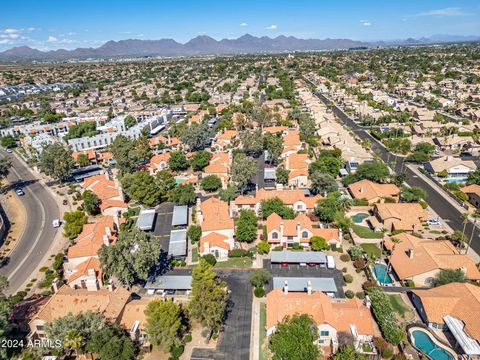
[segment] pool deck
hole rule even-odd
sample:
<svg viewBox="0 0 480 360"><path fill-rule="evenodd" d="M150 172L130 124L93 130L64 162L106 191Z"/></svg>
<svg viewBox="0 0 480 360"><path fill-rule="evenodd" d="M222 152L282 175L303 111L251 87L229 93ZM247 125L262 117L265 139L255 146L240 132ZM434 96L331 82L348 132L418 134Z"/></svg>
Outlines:
<svg viewBox="0 0 480 360"><path fill-rule="evenodd" d="M459 358L457 354L454 349L453 349L439 341L434 333L428 329L425 328L420 326L413 326L408 329L408 337L410 342L417 350L421 352L421 350L420 349L416 347L415 342L414 342L412 333L415 331L420 331L428 335L429 337L435 345L447 352L456 360ZM430 358L431 360L431 358L427 353L428 358Z"/></svg>

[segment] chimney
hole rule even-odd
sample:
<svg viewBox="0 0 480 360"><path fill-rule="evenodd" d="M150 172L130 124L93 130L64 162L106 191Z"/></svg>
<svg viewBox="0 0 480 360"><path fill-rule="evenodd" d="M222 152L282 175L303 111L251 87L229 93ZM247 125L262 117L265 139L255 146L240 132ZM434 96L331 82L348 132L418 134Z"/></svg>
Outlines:
<svg viewBox="0 0 480 360"><path fill-rule="evenodd" d="M105 234L109 237L113 236L112 235L112 233L110 227L106 227L105 230Z"/></svg>
<svg viewBox="0 0 480 360"><path fill-rule="evenodd" d="M300 222L297 222L296 227L297 233L297 237L300 241L301 236L299 235L301 235L300 232Z"/></svg>
<svg viewBox="0 0 480 360"><path fill-rule="evenodd" d="M108 236L109 235L104 234L103 237L103 243L105 246L109 246L110 244L110 240Z"/></svg>
<svg viewBox="0 0 480 360"><path fill-rule="evenodd" d="M307 294L310 295L312 294L312 284L310 280L308 280L307 283Z"/></svg>
<svg viewBox="0 0 480 360"><path fill-rule="evenodd" d="M414 249L412 248L410 248L408 252L408 255L410 259L413 259L414 255Z"/></svg>
<svg viewBox="0 0 480 360"><path fill-rule="evenodd" d="M364 188L362 186L359 190L359 193L363 193L364 192Z"/></svg>
<svg viewBox="0 0 480 360"><path fill-rule="evenodd" d="M343 232L341 228L339 228L339 241L341 242L343 239Z"/></svg>
<svg viewBox="0 0 480 360"><path fill-rule="evenodd" d="M113 292L115 288L113 284L113 281L110 281L108 285L108 290L111 292Z"/></svg>
<svg viewBox="0 0 480 360"><path fill-rule="evenodd" d="M52 282L52 286L54 294L55 293L57 293L59 289L58 287L60 283L60 282L58 278L55 278Z"/></svg>
<svg viewBox="0 0 480 360"><path fill-rule="evenodd" d="M282 220L280 223L280 241L282 242L283 237L283 233L284 225Z"/></svg>
<svg viewBox="0 0 480 360"><path fill-rule="evenodd" d="M284 287L283 286L284 294L288 294L288 282L289 281L285 280Z"/></svg>

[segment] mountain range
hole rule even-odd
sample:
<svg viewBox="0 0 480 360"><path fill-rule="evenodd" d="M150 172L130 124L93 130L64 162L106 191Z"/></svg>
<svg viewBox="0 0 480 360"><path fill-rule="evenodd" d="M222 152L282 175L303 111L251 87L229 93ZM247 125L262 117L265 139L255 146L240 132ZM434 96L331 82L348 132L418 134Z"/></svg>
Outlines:
<svg viewBox="0 0 480 360"><path fill-rule="evenodd" d="M216 40L206 35L198 36L183 44L171 39L147 40L131 39L115 41L109 41L97 48L78 48L71 50L62 49L47 51L42 51L25 46L14 47L0 53L0 61L56 60L61 61L71 59L100 59L134 57L159 56L165 57L174 56L245 54L250 53L270 53L292 51L324 50L343 49L363 47L372 47L382 45L410 45L455 42L480 41L480 36L437 35L427 38L385 41L367 42L345 39L301 39L291 36L282 35L272 38L266 36L258 37L246 34L236 39L228 39Z"/></svg>

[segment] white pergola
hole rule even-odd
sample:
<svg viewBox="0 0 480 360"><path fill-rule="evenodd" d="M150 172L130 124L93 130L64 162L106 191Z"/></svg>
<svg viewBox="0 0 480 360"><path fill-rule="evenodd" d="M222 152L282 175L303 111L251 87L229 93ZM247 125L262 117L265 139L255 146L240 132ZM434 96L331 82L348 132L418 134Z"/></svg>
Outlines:
<svg viewBox="0 0 480 360"><path fill-rule="evenodd" d="M480 355L480 345L478 341L472 338L465 332L464 327L464 323L460 320L453 317L449 315L447 315L442 318L455 338L457 342L466 354L470 356L475 355Z"/></svg>

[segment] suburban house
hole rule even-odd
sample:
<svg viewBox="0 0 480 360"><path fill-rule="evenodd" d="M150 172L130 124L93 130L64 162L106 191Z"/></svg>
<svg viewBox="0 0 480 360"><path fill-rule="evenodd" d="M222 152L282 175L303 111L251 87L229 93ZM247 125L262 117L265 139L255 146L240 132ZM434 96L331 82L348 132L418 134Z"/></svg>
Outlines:
<svg viewBox="0 0 480 360"><path fill-rule="evenodd" d="M217 151L221 151L225 149L233 144L233 140L237 137L238 133L234 130L224 130L223 132L216 135L216 139L212 142L211 147L213 148Z"/></svg>
<svg viewBox="0 0 480 360"><path fill-rule="evenodd" d="M107 215L120 217L121 212L127 210L128 206L125 202L122 189L118 181L110 179L108 173L106 173L85 178L82 187L85 190L90 190L95 193L101 202L100 207L102 214Z"/></svg>
<svg viewBox="0 0 480 360"><path fill-rule="evenodd" d="M302 143L300 139L300 135L298 130L288 130L283 137L283 145L282 158L284 158L290 155L295 154L301 149L302 145Z"/></svg>
<svg viewBox="0 0 480 360"><path fill-rule="evenodd" d="M146 322L146 318L145 311L152 298L146 299L136 299L131 301L126 304L121 316L119 323L129 334L132 340L144 346L149 346L149 343L147 341L148 336L145 330Z"/></svg>
<svg viewBox="0 0 480 360"><path fill-rule="evenodd" d="M69 247L67 253L68 260L64 264L65 277L69 286L73 288L77 287L92 290L96 290L103 286L101 268L98 259L98 252L103 245L109 246L115 242L117 238L118 226L112 216L102 216L95 223L85 224L81 232L76 239L76 244Z"/></svg>
<svg viewBox="0 0 480 360"><path fill-rule="evenodd" d="M363 199L368 200L369 204L380 203L384 202L386 198L390 198L395 200L395 202L398 202L400 190L395 184L379 184L366 179L353 183L348 186L348 189L353 199Z"/></svg>
<svg viewBox="0 0 480 360"><path fill-rule="evenodd" d="M234 248L234 222L230 214L228 204L219 199L213 197L201 202L198 198L196 209L197 213L196 215L197 223L201 226L202 234L200 241L199 255L214 254L218 260L226 260L228 257L228 252Z"/></svg>
<svg viewBox="0 0 480 360"><path fill-rule="evenodd" d="M118 322L124 309L126 304L130 299L130 292L122 287L116 288L103 289L95 291L89 291L86 289L72 289L71 287L64 285L53 294L48 301L33 317L29 324L30 330L29 339L44 339L48 337L45 331L45 326L56 319L63 317L69 314L77 315L77 314L89 311L99 313L111 324Z"/></svg>
<svg viewBox="0 0 480 360"><path fill-rule="evenodd" d="M169 160L171 155L168 151L166 153L154 155L150 160L148 167L151 174L153 175L158 171L167 170L169 167Z"/></svg>
<svg viewBox="0 0 480 360"><path fill-rule="evenodd" d="M373 211L374 215L369 217L368 220L374 229L377 230L385 229L388 231L400 230L409 231L413 231L422 229L422 222L428 221L428 213L417 203L380 203L374 205Z"/></svg>
<svg viewBox="0 0 480 360"><path fill-rule="evenodd" d="M284 163L286 169L290 171L289 176L288 185L294 187L306 188L308 180L308 167L311 162L307 154L301 154L296 153L285 156Z"/></svg>
<svg viewBox="0 0 480 360"><path fill-rule="evenodd" d="M462 348L463 352L470 357L480 355L480 322L477 315L480 314L480 287L467 283L450 283L445 285L422 291L417 290L412 292L412 301L425 324L430 328L439 330L446 329L450 330L456 341L458 346Z"/></svg>
<svg viewBox="0 0 480 360"><path fill-rule="evenodd" d="M451 134L453 135L437 137L433 138L434 143L438 146L443 150L470 149L475 143L474 139L470 136L460 136L456 134Z"/></svg>
<svg viewBox="0 0 480 360"><path fill-rule="evenodd" d="M364 343L372 343L373 337L379 335L370 310L358 299L350 299L344 300L331 298L320 291L316 292L312 292L309 288L307 292L289 292L287 286L282 289L276 288L267 294L266 311L266 324L267 334L270 335L275 332L276 326L281 321L287 316L292 316L298 313L305 313L311 316L317 325L319 337L318 343L327 353L331 352L335 353L338 349L338 335L345 332L353 337L355 347L359 352Z"/></svg>
<svg viewBox="0 0 480 360"><path fill-rule="evenodd" d="M230 171L232 160L232 156L231 152L218 152L213 154L208 165L203 169L204 176L214 175L220 178L222 183L222 188L226 188L230 179Z"/></svg>
<svg viewBox="0 0 480 360"><path fill-rule="evenodd" d="M480 281L480 273L473 259L467 255L460 254L450 241L446 240L440 240L422 239L407 233L402 233L393 236L401 241L394 245L390 237L385 237L384 245L386 249L392 253L390 259L392 268L400 280L410 280L419 286L431 286L435 278L440 271L444 269L461 269L465 273L466 277L472 280Z"/></svg>
<svg viewBox="0 0 480 360"><path fill-rule="evenodd" d="M475 184L471 184L464 187L460 189L463 193L467 194L469 203L470 203L478 209L480 208L480 185Z"/></svg>
<svg viewBox="0 0 480 360"><path fill-rule="evenodd" d="M250 196L238 196L231 204L233 211L237 213L242 209L250 209L255 211L258 217L260 215L261 201L279 198L287 206L298 212L311 213L314 211L316 204L322 197L321 195L311 196L306 196L304 192L299 189L289 190L271 190L259 189L256 193L254 197Z"/></svg>
<svg viewBox="0 0 480 360"><path fill-rule="evenodd" d="M273 245L280 245L286 248L291 247L295 243L305 247L310 246L311 236L318 236L324 238L328 244L336 247L341 244L342 237L341 230L334 228L325 229L323 228L314 227L312 221L304 214L297 215L295 219L290 220L282 219L277 213L273 213L267 217L266 221L267 241Z"/></svg>
<svg viewBox="0 0 480 360"><path fill-rule="evenodd" d="M177 148L180 143L179 139L175 137L171 138L170 136L166 137L162 136L163 135L159 135L149 139L149 144L151 148L156 148L160 146L163 146L167 148L172 148L170 149L174 150Z"/></svg>
<svg viewBox="0 0 480 360"><path fill-rule="evenodd" d="M425 170L433 174L442 176L440 177L448 182L463 182L467 180L469 174L474 172L477 168L476 164L470 160L464 160L460 158L456 158L451 156L445 156L428 162L424 164Z"/></svg>

